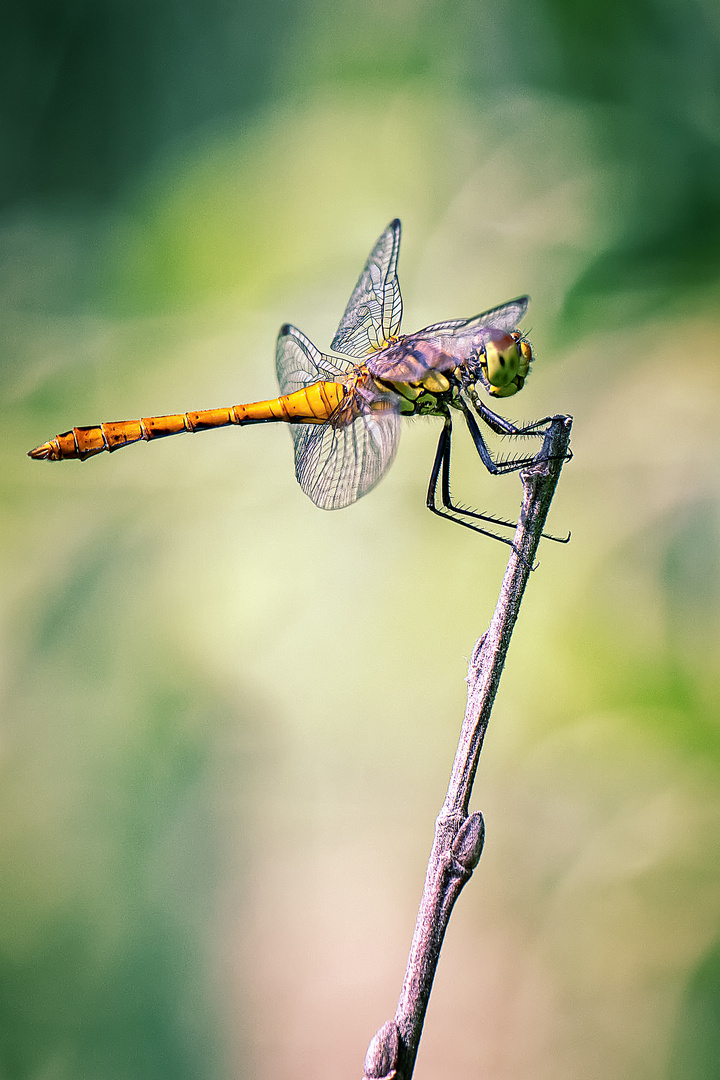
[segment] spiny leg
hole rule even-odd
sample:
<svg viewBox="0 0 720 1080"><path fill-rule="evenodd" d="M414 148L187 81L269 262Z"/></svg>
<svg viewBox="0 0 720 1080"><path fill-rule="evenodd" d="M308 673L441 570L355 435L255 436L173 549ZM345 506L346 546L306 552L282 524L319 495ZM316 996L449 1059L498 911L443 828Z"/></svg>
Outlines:
<svg viewBox="0 0 720 1080"><path fill-rule="evenodd" d="M491 456L478 425L468 408L464 408L463 412L472 438L479 456L490 473L495 475L519 470L537 462L538 456L516 459L512 461L500 462L495 462ZM560 543L568 543L570 539L570 533L562 539L551 534L541 533L541 537ZM474 517L473 511L461 511L466 515ZM489 520L483 515L478 515L481 520ZM449 449L448 451L448 465L449 463Z"/></svg>
<svg viewBox="0 0 720 1080"><path fill-rule="evenodd" d="M478 533L497 540L513 547L511 540L463 519L463 517L470 517L477 521L481 521L512 529L516 527L514 523L457 507L451 501L449 479L452 423L450 415L446 413L433 464L426 500L427 509L439 516L445 518ZM437 486L439 476L441 480L441 494L442 506L438 507L436 503Z"/></svg>
<svg viewBox="0 0 720 1080"><path fill-rule="evenodd" d="M555 417L548 416L520 427L489 409L480 398L475 387L470 386L465 389L479 417L497 434L508 436L541 436L545 434L546 428Z"/></svg>
<svg viewBox="0 0 720 1080"><path fill-rule="evenodd" d="M480 420L484 420L490 430L499 435L511 435L517 438L525 435L534 436L539 438L547 434L547 425L558 418L554 416L546 416L518 428L516 424L493 412L485 403L480 401L477 391L474 387L465 387L466 391ZM565 461L570 461L572 457L572 450L568 450ZM544 460L537 455L531 460ZM461 409L463 404L461 398L460 403Z"/></svg>
<svg viewBox="0 0 720 1080"><path fill-rule="evenodd" d="M498 475L519 470L534 463L537 459L537 455L528 456L504 461L496 461L492 456L483 437L475 418L462 400L460 405L476 449L487 470L493 475Z"/></svg>

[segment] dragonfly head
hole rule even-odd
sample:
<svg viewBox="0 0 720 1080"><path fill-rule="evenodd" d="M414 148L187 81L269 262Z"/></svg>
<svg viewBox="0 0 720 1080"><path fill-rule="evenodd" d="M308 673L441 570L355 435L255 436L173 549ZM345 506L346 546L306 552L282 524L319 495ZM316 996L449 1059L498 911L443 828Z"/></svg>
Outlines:
<svg viewBox="0 0 720 1080"><path fill-rule="evenodd" d="M484 344L478 355L481 379L487 391L494 397L507 397L516 394L523 386L533 358L530 344L517 331L511 334L495 332Z"/></svg>

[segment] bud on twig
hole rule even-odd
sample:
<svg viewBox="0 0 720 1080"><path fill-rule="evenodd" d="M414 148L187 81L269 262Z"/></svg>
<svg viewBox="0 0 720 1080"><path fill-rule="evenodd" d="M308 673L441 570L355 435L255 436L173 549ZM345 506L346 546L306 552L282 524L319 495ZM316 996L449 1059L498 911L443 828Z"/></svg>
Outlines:
<svg viewBox="0 0 720 1080"><path fill-rule="evenodd" d="M481 813L474 813L466 818L459 830L452 845L451 851L455 860L469 875L477 865L481 855L484 843L485 831L484 821Z"/></svg>
<svg viewBox="0 0 720 1080"><path fill-rule="evenodd" d="M365 1060L363 1080L393 1080L397 1075L396 1069L398 1061L398 1031L395 1022L389 1021L382 1026L370 1042Z"/></svg>

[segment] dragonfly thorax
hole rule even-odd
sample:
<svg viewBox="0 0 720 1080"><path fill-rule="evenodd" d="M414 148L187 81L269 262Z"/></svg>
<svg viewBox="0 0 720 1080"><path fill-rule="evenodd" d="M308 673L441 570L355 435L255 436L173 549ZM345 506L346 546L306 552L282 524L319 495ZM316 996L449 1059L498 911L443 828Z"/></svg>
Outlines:
<svg viewBox="0 0 720 1080"><path fill-rule="evenodd" d="M398 396L401 414L407 416L416 415L445 415L447 407L460 392L460 385L453 376L447 377L431 368L422 381L412 382L405 382L375 379L375 381L381 390L389 391Z"/></svg>

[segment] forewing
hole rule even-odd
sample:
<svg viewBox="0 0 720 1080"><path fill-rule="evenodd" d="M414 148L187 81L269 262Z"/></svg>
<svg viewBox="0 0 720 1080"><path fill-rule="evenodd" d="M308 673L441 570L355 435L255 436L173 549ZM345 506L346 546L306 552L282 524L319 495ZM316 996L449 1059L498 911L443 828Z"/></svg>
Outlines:
<svg viewBox="0 0 720 1080"><path fill-rule="evenodd" d="M281 394L286 395L319 381L336 381L354 368L352 364L339 358L329 356L320 352L306 336L290 324L286 324L281 329L276 348L276 371Z"/></svg>
<svg viewBox="0 0 720 1080"><path fill-rule="evenodd" d="M353 392L328 421L321 425L290 425L295 447L296 475L301 488L317 506L329 510L342 508L351 504L371 490L380 480L394 459L400 435L400 419L398 402L393 394L379 399L376 395L366 401Z"/></svg>
<svg viewBox="0 0 720 1080"><path fill-rule="evenodd" d="M383 347L398 334L402 315L402 300L397 274L397 268L401 231L400 221L396 218L380 236L368 259L351 297L331 345L333 350L353 357L363 357Z"/></svg>
<svg viewBox="0 0 720 1080"><path fill-rule="evenodd" d="M438 334L446 332L463 332L484 326L488 326L508 333L515 330L526 312L529 302L529 296L522 296L471 318L463 320L452 320L433 324L420 331L421 335Z"/></svg>
<svg viewBox="0 0 720 1080"><path fill-rule="evenodd" d="M479 347L492 337L495 330L506 333L514 330L526 311L529 302L527 297L521 297L469 319L450 320L430 325L414 334L404 336L395 344L366 360L367 367L375 377L396 382L420 382L430 369L442 372L454 370L462 351L458 348L461 340L472 337L474 347Z"/></svg>

